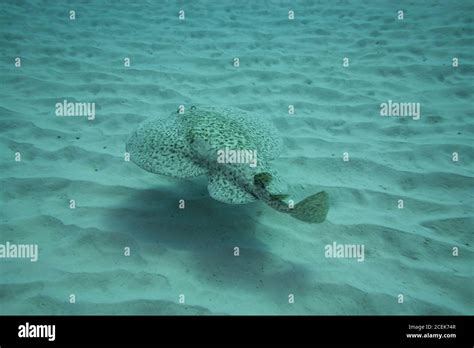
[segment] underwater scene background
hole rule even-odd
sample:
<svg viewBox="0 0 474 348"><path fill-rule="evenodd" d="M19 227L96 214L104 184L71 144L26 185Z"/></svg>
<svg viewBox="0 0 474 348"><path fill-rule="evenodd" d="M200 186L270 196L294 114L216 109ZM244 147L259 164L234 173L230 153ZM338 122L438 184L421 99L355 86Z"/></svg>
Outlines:
<svg viewBox="0 0 474 348"><path fill-rule="evenodd" d="M0 1L0 257L0 314L473 314L474 130L473 88L474 6L473 1L195 1ZM244 205L223 204L209 197L205 177L181 180L149 173L125 159L125 143L138 124L152 117L170 115L182 105L229 107L271 120L283 142L282 154L271 163L288 184L295 201L322 190L329 194L330 206L326 221L320 224L305 223L278 212L261 202ZM64 101L94 103L95 117L57 117L55 105ZM15 245L37 245L37 259L13 257ZM327 254L342 245L363 246L363 255ZM402 116L391 108L397 103L413 103L412 115Z"/></svg>

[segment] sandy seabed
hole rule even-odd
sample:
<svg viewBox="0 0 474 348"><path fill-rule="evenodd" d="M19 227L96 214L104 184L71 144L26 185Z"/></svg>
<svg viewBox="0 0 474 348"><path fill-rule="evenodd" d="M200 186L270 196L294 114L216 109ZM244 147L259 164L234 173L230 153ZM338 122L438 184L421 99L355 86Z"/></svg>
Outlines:
<svg viewBox="0 0 474 348"><path fill-rule="evenodd" d="M371 1L141 1L134 3L107 1L0 1L0 160L0 243L38 244L38 262L21 259L0 259L0 314L474 314L473 248L474 204L474 131L473 90L474 4L469 1ZM332 202L326 223L307 224L275 211L260 202L244 205L227 205L210 199L204 178L178 180L148 173L124 159L125 143L130 133L146 118L172 113L180 104L229 106L272 119L284 142L282 155L273 163L287 182L296 201L324 189ZM421 103L421 118L380 117L380 104L388 101ZM96 118L55 116L55 104L64 100L96 103ZM365 260L325 258L325 246L332 243L365 245ZM177 209L180 198L186 201L186 209ZM69 10L76 10L76 20L69 20ZM396 18L399 9L405 10L403 21ZM452 67L452 57L459 57L459 67ZM295 20L287 20L290 7L295 13ZM180 9L185 10L185 21L177 18ZM288 115L288 105L294 105L295 115ZM75 199L77 209L69 209L70 199ZM15 57L21 57L21 67L15 67ZM349 57L349 67L343 67L343 57ZM185 304L179 304L179 294L185 294ZM125 57L130 58L131 67L124 67ZM234 58L239 58L240 67L234 67ZM124 256L125 247L130 247L130 256ZM458 162L451 160L454 152L458 153ZM68 303L72 293L77 303ZM233 256L237 245L241 256ZM22 161L14 161L18 151ZM401 293L405 303L397 303ZM350 161L342 160L346 151Z"/></svg>

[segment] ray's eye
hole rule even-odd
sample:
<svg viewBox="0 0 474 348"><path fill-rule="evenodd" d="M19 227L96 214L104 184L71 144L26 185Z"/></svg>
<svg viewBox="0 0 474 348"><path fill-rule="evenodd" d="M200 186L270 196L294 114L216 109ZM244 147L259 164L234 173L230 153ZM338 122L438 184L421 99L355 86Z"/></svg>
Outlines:
<svg viewBox="0 0 474 348"><path fill-rule="evenodd" d="M194 106L191 106L191 111L192 111L196 110L196 106L192 105Z"/></svg>

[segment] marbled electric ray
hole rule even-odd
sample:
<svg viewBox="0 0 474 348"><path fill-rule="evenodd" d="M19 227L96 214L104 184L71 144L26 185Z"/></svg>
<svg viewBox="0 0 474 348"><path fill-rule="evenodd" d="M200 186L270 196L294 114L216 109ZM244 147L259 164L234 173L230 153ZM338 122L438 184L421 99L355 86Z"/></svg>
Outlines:
<svg viewBox="0 0 474 348"><path fill-rule="evenodd" d="M268 163L280 153L281 141L276 130L272 124L262 118L253 117L239 110L208 107L194 107L182 113L174 112L166 118L153 118L142 123L129 139L126 145L126 150L130 155L130 160L143 169L153 173L179 178L189 178L204 175L208 176L208 190L211 197L219 201L230 204L242 204L261 200L273 208L305 222L318 223L325 221L329 206L327 193L323 191L309 196L293 206L285 201L288 197L287 186L277 173Z"/></svg>

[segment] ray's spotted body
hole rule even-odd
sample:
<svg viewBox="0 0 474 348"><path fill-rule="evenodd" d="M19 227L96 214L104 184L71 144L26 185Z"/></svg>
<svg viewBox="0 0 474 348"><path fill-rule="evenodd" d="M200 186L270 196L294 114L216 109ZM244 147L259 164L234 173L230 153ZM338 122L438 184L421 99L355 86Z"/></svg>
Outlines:
<svg viewBox="0 0 474 348"><path fill-rule="evenodd" d="M288 198L287 186L274 169L268 163L279 155L282 143L273 125L262 118L253 117L239 110L193 106L191 109L182 113L176 112L165 118L156 118L145 121L131 136L126 145L126 151L130 153L130 160L140 167L150 172L178 178L189 178L204 175L208 176L208 190L211 197L219 201L230 204L243 204L261 200L271 207L281 212L286 213L300 220L312 223L319 223L325 220L329 207L327 194L323 191L310 196L293 206L284 201ZM218 152L224 149L254 151L259 159L253 167L245 163L223 163L217 160Z"/></svg>

